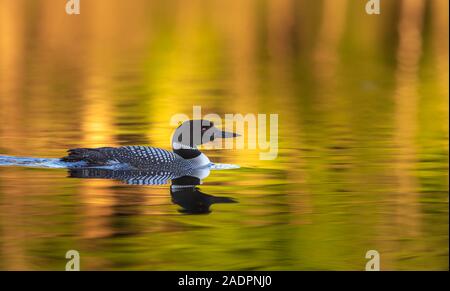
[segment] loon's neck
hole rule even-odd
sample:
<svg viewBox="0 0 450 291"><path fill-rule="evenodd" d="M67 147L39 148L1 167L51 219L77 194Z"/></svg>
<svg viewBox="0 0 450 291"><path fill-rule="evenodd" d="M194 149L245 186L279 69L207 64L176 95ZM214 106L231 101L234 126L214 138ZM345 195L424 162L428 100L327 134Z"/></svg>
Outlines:
<svg viewBox="0 0 450 291"><path fill-rule="evenodd" d="M172 148L173 152L185 159L190 159L195 158L201 155L202 154L195 146L193 147L176 142L172 142Z"/></svg>
<svg viewBox="0 0 450 291"><path fill-rule="evenodd" d="M174 142L172 144L173 152L181 157L186 160L190 160L195 166L196 168L198 167L202 167L210 164L211 162L210 161L206 155L200 152L196 147L192 147L178 143Z"/></svg>

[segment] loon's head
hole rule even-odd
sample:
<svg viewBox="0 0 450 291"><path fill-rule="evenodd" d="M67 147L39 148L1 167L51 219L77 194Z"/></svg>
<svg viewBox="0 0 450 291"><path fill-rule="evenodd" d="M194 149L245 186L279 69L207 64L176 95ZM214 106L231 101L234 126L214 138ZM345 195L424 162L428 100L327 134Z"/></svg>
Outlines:
<svg viewBox="0 0 450 291"><path fill-rule="evenodd" d="M219 138L230 138L239 136L239 134L223 131L215 127L213 122L201 119L199 120L191 120L183 122L176 130L172 138L172 147L174 152L186 159L196 158L202 154L197 148L197 146L213 141Z"/></svg>

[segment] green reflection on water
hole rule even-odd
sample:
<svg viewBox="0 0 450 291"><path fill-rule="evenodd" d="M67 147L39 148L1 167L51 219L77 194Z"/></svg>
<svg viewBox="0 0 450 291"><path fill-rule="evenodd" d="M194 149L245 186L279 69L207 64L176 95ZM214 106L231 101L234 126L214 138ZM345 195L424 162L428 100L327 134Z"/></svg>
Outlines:
<svg viewBox="0 0 450 291"><path fill-rule="evenodd" d="M137 144L168 148L173 128L169 124L170 117L177 113L191 114L193 105L201 105L205 113L279 113L279 152L276 161L260 161L255 150L211 151L207 155L215 162L239 164L241 169L213 172L199 188L206 194L235 198L238 204L215 204L208 215L182 215L179 206L172 203L168 186L132 186L109 180L69 179L65 170L0 168L0 269L62 270L66 262L64 255L69 248L81 251L81 269L222 270L364 270L366 250L375 249L381 253L381 268L391 270L448 269L448 13L448 1L409 1L384 3L384 18L368 17L355 4L333 1L286 1L287 6L275 2L199 1L185 2L111 1L110 10L103 10L99 0L86 2L79 18L64 18L54 0L47 0L31 7L23 1L2 2L9 14L1 16L0 74L0 154L51 157L63 156L67 148Z"/></svg>

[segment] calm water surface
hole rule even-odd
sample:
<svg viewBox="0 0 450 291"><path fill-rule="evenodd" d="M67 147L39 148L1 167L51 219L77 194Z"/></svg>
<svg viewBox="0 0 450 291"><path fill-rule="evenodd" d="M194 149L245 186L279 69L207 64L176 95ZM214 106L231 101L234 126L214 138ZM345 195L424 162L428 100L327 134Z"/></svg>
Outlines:
<svg viewBox="0 0 450 291"><path fill-rule="evenodd" d="M325 8L305 7L295 19L286 17L286 8L275 6L267 9L254 2L248 7L232 6L227 17L221 14L223 1L196 2L192 6L160 4L114 2L107 12L91 0L77 20L63 16L51 0L42 5L26 9L17 1L8 3L8 17L0 17L6 37L0 46L0 155L57 158L63 156L68 148L129 145L146 145L169 148L173 128L169 123L171 115L178 113L192 114L192 105L201 105L204 113L279 113L279 148L277 160L261 161L257 150L204 150L214 163L238 164L241 168L212 171L202 184L185 195L174 196L169 185L151 186L130 185L117 180L70 177L67 169L0 166L0 269L64 270L66 250L75 249L81 253L81 269L148 270L363 270L366 262L365 253L373 248L381 254L381 268L391 270L448 269L448 25L448 16L438 17L448 1L427 1L425 7L386 6L386 15L391 21L370 18L350 5ZM286 31L282 21L292 21L296 30ZM418 35L410 32L418 27L423 31ZM306 16L313 15L332 14L323 18ZM400 25L401 19L409 21L407 26ZM194 211L200 202L203 211ZM397 31L406 36L399 40Z"/></svg>

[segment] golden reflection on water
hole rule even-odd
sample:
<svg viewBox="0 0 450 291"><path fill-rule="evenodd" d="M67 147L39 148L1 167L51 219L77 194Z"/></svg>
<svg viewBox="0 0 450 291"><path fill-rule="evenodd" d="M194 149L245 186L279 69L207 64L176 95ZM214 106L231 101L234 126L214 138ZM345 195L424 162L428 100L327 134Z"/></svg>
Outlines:
<svg viewBox="0 0 450 291"><path fill-rule="evenodd" d="M416 0L383 2L381 16L368 16L364 11L364 4L351 1L309 1L305 0L259 1L143 1L82 1L82 14L67 17L61 0L0 0L0 154L22 156L61 157L67 148L140 144L168 148L173 128L169 125L170 117L177 113L192 114L192 105L201 105L204 113L279 113L279 155L275 161L261 161L256 150L210 151L207 155L215 162L240 164L242 169L213 172L199 188L209 195L234 197L240 203L214 205L209 215L181 215L171 200L168 187L132 186L109 180L68 179L64 170L0 168L0 269L62 269L65 264L64 254L69 249L80 249L83 269L364 269L366 250L376 249L381 253L383 270L448 269L448 0Z"/></svg>

